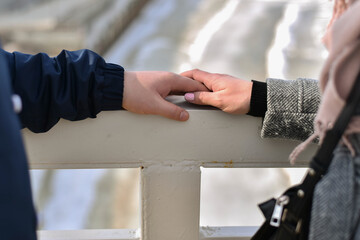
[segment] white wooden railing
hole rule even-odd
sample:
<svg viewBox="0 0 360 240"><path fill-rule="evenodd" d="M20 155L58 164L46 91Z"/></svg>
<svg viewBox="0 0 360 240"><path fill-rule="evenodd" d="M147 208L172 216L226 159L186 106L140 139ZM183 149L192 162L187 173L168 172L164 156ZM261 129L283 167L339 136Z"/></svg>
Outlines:
<svg viewBox="0 0 360 240"><path fill-rule="evenodd" d="M30 160L31 168L36 169L108 168L141 168L141 229L135 230L122 229L104 230L50 231L39 231L39 240L139 240L203 240L207 239L218 240L232 240L248 239L256 231L257 227L199 227L200 203L200 186L201 176L200 167L289 167L287 156L297 143L289 141L260 139L261 119L245 116L230 115L210 108L195 108L180 102L189 109L190 119L186 122L176 122L157 116L142 116L123 111L100 113L97 118L76 122L62 121L46 134L34 134L24 130L25 140ZM307 161L315 150L315 146L311 146L300 158L297 166L306 166Z"/></svg>

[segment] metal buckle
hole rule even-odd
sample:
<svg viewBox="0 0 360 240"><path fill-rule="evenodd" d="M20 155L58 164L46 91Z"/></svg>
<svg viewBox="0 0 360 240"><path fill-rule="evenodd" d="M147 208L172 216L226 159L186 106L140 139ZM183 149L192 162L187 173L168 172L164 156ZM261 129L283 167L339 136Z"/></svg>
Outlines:
<svg viewBox="0 0 360 240"><path fill-rule="evenodd" d="M283 212L284 206L288 204L289 202L289 198L287 195L283 195L277 199L273 212L270 222L270 225L275 227L279 227L282 219Z"/></svg>

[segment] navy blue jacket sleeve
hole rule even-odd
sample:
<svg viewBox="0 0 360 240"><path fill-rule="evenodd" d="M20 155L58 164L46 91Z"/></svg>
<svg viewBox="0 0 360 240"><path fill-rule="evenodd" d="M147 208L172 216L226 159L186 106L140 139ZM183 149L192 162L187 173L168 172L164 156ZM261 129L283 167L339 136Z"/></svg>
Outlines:
<svg viewBox="0 0 360 240"><path fill-rule="evenodd" d="M73 121L88 118L95 118L98 113L103 110L117 110L122 108L122 103L124 80L124 69L120 66L113 64L106 63L103 58L90 50L68 51L63 51L56 57L52 58L42 52L36 55L30 55L16 52L10 53L1 50L7 58L13 87L13 91L21 97L23 104L23 109L20 116L23 126L28 128L34 132L44 132L49 130L53 126L62 118Z"/></svg>

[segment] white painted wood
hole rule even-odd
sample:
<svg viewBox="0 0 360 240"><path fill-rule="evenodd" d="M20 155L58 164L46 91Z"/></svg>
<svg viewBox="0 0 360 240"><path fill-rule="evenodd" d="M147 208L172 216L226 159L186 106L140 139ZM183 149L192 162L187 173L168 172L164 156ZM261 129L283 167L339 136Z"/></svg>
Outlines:
<svg viewBox="0 0 360 240"><path fill-rule="evenodd" d="M250 240L250 239L258 229L260 227L201 227L200 230L200 240Z"/></svg>
<svg viewBox="0 0 360 240"><path fill-rule="evenodd" d="M50 168L118 168L141 167L141 193L142 223L141 240L178 240L183 239L200 240L242 240L249 239L257 229L253 227L203 227L199 230L200 194L200 166L209 167L285 167L289 166L288 155L298 142L264 139L260 139L261 119L247 116L240 116L230 115L211 108L193 108L186 104L180 103L188 108L191 118L186 122L176 122L157 116L142 116L123 111L100 113L97 119L89 119L84 121L72 122L63 120L47 133L37 134L24 130L25 141L30 161L31 168L45 169ZM140 240L139 231L129 230L80 230L78 231L39 231L39 240ZM297 166L305 166L316 148L313 144L299 159Z"/></svg>
<svg viewBox="0 0 360 240"><path fill-rule="evenodd" d="M142 206L142 240L195 240L199 239L200 196L200 168L196 166L191 167L179 165L167 166L161 166L153 165L142 169L141 174L141 182L142 194L141 198Z"/></svg>
<svg viewBox="0 0 360 240"><path fill-rule="evenodd" d="M53 231L38 231L38 239L41 240L140 240L140 231L133 229L115 229L113 230L75 230ZM258 227L200 227L200 240L249 240L251 236L255 233ZM172 236L171 239L177 239Z"/></svg>
<svg viewBox="0 0 360 240"><path fill-rule="evenodd" d="M47 231L38 231L38 239L41 240L140 240L140 235L139 230L129 229L111 229L107 230L81 230Z"/></svg>
<svg viewBox="0 0 360 240"><path fill-rule="evenodd" d="M71 122L63 120L47 133L37 135L24 129L24 134L31 168L109 168L149 166L155 164L188 163L188 165L199 165L207 167L289 167L288 156L291 151L299 142L282 140L260 139L261 119L248 116L238 116L227 114L217 110L205 109L190 109L190 119L186 122L177 122L157 116L143 116L130 113L126 111L106 112L99 114L97 119L91 119L75 122ZM308 160L315 150L315 146L310 146L307 152L299 157L298 166L306 166Z"/></svg>

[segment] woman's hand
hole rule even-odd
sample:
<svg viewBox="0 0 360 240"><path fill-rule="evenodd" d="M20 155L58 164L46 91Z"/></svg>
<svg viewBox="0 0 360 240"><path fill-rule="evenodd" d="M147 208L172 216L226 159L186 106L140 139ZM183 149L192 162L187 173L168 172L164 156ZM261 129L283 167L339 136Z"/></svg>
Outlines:
<svg viewBox="0 0 360 240"><path fill-rule="evenodd" d="M204 84L212 92L204 91L198 91L193 93L189 93L185 94L185 99L189 102L202 105L210 105L218 108L228 113L237 114L245 114L249 112L250 108L250 103L252 87L252 82L236 78L228 75L211 73L196 69L181 73L181 75L186 77L191 78Z"/></svg>
<svg viewBox="0 0 360 240"><path fill-rule="evenodd" d="M189 119L189 114L186 110L167 101L164 98L172 94L176 94L199 91L208 91L206 87L201 83L189 78L168 72L159 72L155 71L143 72L129 72L125 71L123 104L123 108L129 111L140 114L151 114L160 115L174 120L185 121Z"/></svg>

